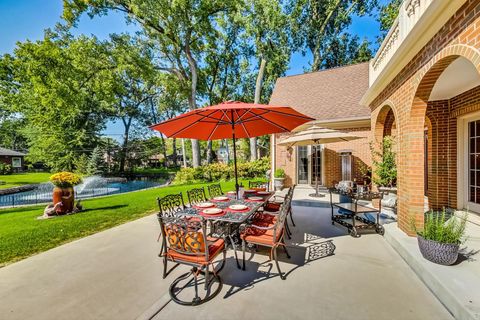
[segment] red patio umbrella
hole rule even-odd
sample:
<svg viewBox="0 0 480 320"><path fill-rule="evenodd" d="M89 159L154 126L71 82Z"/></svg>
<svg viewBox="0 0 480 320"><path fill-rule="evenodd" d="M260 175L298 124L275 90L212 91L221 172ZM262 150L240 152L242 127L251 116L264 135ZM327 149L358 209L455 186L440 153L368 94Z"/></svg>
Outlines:
<svg viewBox="0 0 480 320"><path fill-rule="evenodd" d="M237 138L249 138L268 134L288 132L301 125L315 119L300 113L289 107L281 106L275 106L241 102L235 101L228 101L217 105L196 109L161 123L151 126L152 129L162 132L168 137L177 138L186 138L204 140L212 140L233 138L235 176L237 196L238 196L238 181L237 172L236 149L235 142Z"/></svg>

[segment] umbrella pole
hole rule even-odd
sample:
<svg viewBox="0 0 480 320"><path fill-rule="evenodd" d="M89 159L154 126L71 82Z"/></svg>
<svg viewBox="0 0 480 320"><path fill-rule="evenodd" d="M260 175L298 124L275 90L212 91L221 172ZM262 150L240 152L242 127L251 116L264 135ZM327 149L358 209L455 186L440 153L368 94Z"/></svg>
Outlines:
<svg viewBox="0 0 480 320"><path fill-rule="evenodd" d="M238 200L239 196L239 190L238 177L237 164L236 145L235 129L235 125L233 119L233 109L231 112L232 127L232 131L233 149L234 164L235 178L235 185L236 197Z"/></svg>

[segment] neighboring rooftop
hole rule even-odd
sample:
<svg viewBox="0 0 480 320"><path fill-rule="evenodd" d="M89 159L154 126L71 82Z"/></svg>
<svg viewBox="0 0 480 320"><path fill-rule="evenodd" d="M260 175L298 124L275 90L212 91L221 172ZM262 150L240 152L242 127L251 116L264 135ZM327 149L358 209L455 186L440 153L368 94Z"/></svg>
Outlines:
<svg viewBox="0 0 480 320"><path fill-rule="evenodd" d="M25 156L25 154L23 153L8 149L0 147L0 156Z"/></svg>
<svg viewBox="0 0 480 320"><path fill-rule="evenodd" d="M282 105L292 107L301 112L318 120L339 120L364 119L370 117L370 108L360 105L360 100L367 90L369 85L368 77L369 63L362 63L353 65L335 68L299 75L278 78L270 100L270 105Z"/></svg>

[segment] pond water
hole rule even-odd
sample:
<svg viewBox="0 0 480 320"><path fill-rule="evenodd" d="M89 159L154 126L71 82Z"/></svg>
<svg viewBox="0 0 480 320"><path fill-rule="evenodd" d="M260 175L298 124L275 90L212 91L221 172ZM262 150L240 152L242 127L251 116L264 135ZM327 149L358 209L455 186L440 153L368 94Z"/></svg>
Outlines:
<svg viewBox="0 0 480 320"><path fill-rule="evenodd" d="M75 187L75 199L84 199L107 195L116 194L139 190L160 186L165 184L165 180L132 180L130 181L114 180L95 176L86 178L82 184ZM43 203L47 203L52 201L52 191L54 187L52 183L45 183L39 185L35 190L28 191L7 195L0 195L0 207L9 207L23 205Z"/></svg>

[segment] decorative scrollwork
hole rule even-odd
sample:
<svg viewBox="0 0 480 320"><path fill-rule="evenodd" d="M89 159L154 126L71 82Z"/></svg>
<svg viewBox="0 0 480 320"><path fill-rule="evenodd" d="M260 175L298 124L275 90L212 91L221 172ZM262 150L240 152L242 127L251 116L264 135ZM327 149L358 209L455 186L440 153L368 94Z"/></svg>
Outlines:
<svg viewBox="0 0 480 320"><path fill-rule="evenodd" d="M198 204L199 203L204 202L206 201L206 197L205 192L203 188L193 188L195 189L188 190L187 193L188 198L190 205Z"/></svg>
<svg viewBox="0 0 480 320"><path fill-rule="evenodd" d="M205 253L207 243L205 235L206 233L206 224L204 219L194 220L179 216L175 217L163 216L159 216L160 225L163 231L162 234L166 243L167 243L169 248L183 254L192 254L196 255Z"/></svg>
<svg viewBox="0 0 480 320"><path fill-rule="evenodd" d="M157 198L158 203L160 211L160 215L165 216L171 216L175 215L175 213L185 209L182 193L178 193L180 194L171 194L166 196L162 198Z"/></svg>
<svg viewBox="0 0 480 320"><path fill-rule="evenodd" d="M221 188L221 185L219 184L213 184L208 186L208 191L211 198L212 198L216 197L221 196L224 194Z"/></svg>

